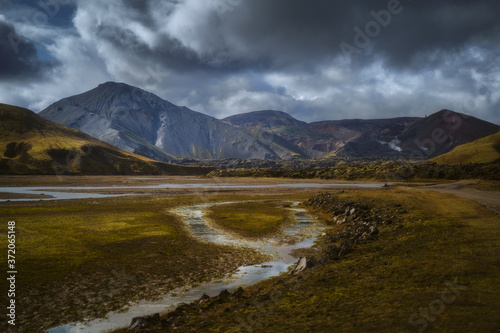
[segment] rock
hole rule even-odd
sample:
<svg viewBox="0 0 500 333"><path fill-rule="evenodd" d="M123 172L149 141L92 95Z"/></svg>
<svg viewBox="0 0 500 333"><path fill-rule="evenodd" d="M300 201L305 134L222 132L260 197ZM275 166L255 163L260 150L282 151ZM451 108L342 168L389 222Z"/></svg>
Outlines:
<svg viewBox="0 0 500 333"><path fill-rule="evenodd" d="M291 274L296 274L305 270L313 267L317 265L316 259L312 258L301 257L298 261L296 266L291 272Z"/></svg>
<svg viewBox="0 0 500 333"><path fill-rule="evenodd" d="M291 274L296 274L306 269L307 267L307 258L305 257L301 257L298 261L296 266L295 267L291 272Z"/></svg>
<svg viewBox="0 0 500 333"><path fill-rule="evenodd" d="M243 296L244 290L242 287L239 287L234 293L233 295L235 298L239 298Z"/></svg>
<svg viewBox="0 0 500 333"><path fill-rule="evenodd" d="M230 295L229 291L226 289L222 291L221 291L218 296L219 298L223 300L224 299L228 298Z"/></svg>
<svg viewBox="0 0 500 333"><path fill-rule="evenodd" d="M160 317L159 313L155 313L155 314L147 316L135 317L132 320L129 329L135 332L142 332L149 328L156 325L160 323Z"/></svg>
<svg viewBox="0 0 500 333"><path fill-rule="evenodd" d="M374 236L379 234L379 231L377 227L373 226L370 229L370 236Z"/></svg>
<svg viewBox="0 0 500 333"><path fill-rule="evenodd" d="M208 296L205 292L205 295L204 293L200 299L199 298L199 303L201 304L206 302L210 300L210 296Z"/></svg>
<svg viewBox="0 0 500 333"><path fill-rule="evenodd" d="M313 258L307 258L306 264L306 268L308 268L308 269L313 267L317 265L317 261Z"/></svg>

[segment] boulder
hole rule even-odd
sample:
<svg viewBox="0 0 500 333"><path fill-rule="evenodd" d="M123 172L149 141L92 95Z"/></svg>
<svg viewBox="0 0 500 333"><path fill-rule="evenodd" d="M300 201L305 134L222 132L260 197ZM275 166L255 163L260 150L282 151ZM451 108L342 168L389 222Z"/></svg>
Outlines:
<svg viewBox="0 0 500 333"><path fill-rule="evenodd" d="M298 261L295 267L291 272L291 274L296 274L306 269L307 267L307 258L305 257L301 257Z"/></svg>
<svg viewBox="0 0 500 333"><path fill-rule="evenodd" d="M221 291L218 296L219 298L223 300L224 299L228 298L230 296L230 292L226 289L222 291Z"/></svg>
<svg viewBox="0 0 500 333"><path fill-rule="evenodd" d="M209 301L211 299L210 296L206 295L208 294L203 294L201 298L197 301L201 304L202 304Z"/></svg>
<svg viewBox="0 0 500 333"><path fill-rule="evenodd" d="M291 274L296 274L305 270L313 267L317 265L316 259L312 258L301 257L298 261L295 267L291 272Z"/></svg>
<svg viewBox="0 0 500 333"><path fill-rule="evenodd" d="M156 314L145 316L135 317L132 319L131 324L129 328L129 330L136 332L141 332L154 326L160 323L160 317L159 313L154 313Z"/></svg>

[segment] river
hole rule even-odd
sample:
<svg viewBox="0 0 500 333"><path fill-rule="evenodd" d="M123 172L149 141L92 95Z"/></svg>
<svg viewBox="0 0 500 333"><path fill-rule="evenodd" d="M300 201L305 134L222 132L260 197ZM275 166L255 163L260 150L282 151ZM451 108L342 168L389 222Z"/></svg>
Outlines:
<svg viewBox="0 0 500 333"><path fill-rule="evenodd" d="M177 189L254 189L274 187L277 188L316 188L339 187L356 187L373 188L382 187L384 183L287 183L267 185L265 184L252 185L244 184L229 184L214 182L212 183L165 183L156 185L122 186L82 186L68 187L46 186L36 186L0 187L0 193L8 193L32 196L32 198L0 199L0 202L15 201L36 201L57 200L80 199L101 198L125 196L140 195L149 195L142 193L134 193L134 191L142 190ZM104 190L128 190L128 193L108 193L110 194L95 193ZM43 194L52 196L50 197L36 197Z"/></svg>

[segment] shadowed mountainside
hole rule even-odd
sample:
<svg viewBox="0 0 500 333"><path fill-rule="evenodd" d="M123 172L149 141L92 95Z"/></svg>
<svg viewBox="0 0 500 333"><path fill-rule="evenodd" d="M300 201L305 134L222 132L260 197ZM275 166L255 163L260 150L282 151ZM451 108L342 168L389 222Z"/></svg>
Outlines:
<svg viewBox="0 0 500 333"><path fill-rule="evenodd" d="M206 168L181 166L159 162L134 154L126 152L79 131L59 125L43 118L29 110L0 103L0 174L7 174L163 174L206 174L210 169Z"/></svg>
<svg viewBox="0 0 500 333"><path fill-rule="evenodd" d="M271 136L263 135L255 135L212 117L175 105L141 89L121 83L107 82L85 93L60 100L42 111L40 115L57 123L79 130L122 149L161 161L169 161L175 158L219 159L230 158L253 159L286 159L294 156L309 157L305 151L286 141L283 146Z"/></svg>
<svg viewBox="0 0 500 333"><path fill-rule="evenodd" d="M421 160L436 156L447 152L458 146L497 132L500 128L499 126L474 117L448 110L442 110L424 118L412 117L405 117L386 119L351 119L315 122L309 124L300 121L285 113L276 111L258 111L233 116L223 119L230 124L247 129L254 128L262 129L273 133L298 146L315 151L325 153L331 156L358 157L381 156L408 156Z"/></svg>

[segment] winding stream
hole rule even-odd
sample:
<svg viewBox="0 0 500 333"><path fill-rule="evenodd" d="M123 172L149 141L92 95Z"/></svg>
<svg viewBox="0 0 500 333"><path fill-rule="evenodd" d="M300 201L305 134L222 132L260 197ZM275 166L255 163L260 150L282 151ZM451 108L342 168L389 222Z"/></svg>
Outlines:
<svg viewBox="0 0 500 333"><path fill-rule="evenodd" d="M47 330L51 333L92 333L101 332L129 325L133 317L147 315L172 309L181 303L187 303L197 300L205 293L213 297L225 289L230 291L242 286L247 286L287 271L289 267L298 260L289 253L295 249L311 247L319 234L323 231L323 226L306 214L305 210L294 207L289 209L293 211L297 223L284 229L280 236L263 240L255 241L241 239L228 234L212 225L204 218L206 209L215 205L230 204L231 202L208 204L177 208L172 212L182 217L185 226L193 236L203 241L220 244L251 247L273 256L272 261L257 265L240 267L232 274L221 280L208 283L186 290L178 289L154 302L143 301L132 305L124 312L110 312L105 319L98 319L83 323L67 324ZM288 242L291 238L296 242Z"/></svg>

